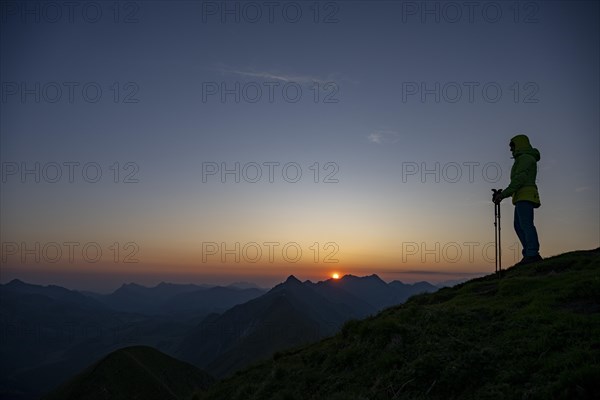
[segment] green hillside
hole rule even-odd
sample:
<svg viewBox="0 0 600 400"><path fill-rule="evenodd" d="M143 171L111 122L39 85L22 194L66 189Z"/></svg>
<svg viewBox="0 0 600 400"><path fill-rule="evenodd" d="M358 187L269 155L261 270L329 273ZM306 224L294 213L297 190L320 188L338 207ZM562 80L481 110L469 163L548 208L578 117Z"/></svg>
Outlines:
<svg viewBox="0 0 600 400"><path fill-rule="evenodd" d="M45 397L44 400L165 400L188 399L196 391L202 390L209 386L215 380L192 365L177 360L150 347L142 346L133 346L114 351Z"/></svg>
<svg viewBox="0 0 600 400"><path fill-rule="evenodd" d="M503 272L501 279L496 275L491 275L431 294L415 296L403 305L390 308L372 318L346 323L340 334L311 345L277 354L272 359L242 371L194 397L205 400L299 399L349 400L357 399L600 399L600 249L567 253L533 264L511 268Z"/></svg>

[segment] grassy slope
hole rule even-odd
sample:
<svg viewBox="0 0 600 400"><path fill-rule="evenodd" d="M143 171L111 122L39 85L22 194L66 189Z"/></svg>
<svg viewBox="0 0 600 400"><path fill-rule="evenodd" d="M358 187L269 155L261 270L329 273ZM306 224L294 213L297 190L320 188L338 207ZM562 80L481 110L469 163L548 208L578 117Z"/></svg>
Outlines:
<svg viewBox="0 0 600 400"><path fill-rule="evenodd" d="M390 308L372 318L347 323L340 334L305 347L276 354L272 360L255 365L197 395L201 399L251 400L256 399L344 399L545 399L600 398L600 249L562 254L531 265L509 268L500 279L493 275L473 280L453 288L442 289L436 293L416 296L403 305Z"/></svg>

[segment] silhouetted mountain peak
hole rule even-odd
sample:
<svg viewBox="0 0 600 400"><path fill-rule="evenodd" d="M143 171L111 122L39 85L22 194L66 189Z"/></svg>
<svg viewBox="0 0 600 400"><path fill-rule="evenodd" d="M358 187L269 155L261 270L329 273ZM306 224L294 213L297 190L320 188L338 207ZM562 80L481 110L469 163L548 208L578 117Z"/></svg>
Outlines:
<svg viewBox="0 0 600 400"><path fill-rule="evenodd" d="M145 288L145 287L136 283L132 282L124 284L123 283L122 287L135 288Z"/></svg>
<svg viewBox="0 0 600 400"><path fill-rule="evenodd" d="M369 281L376 282L380 282L385 284L385 282L376 274L371 274L373 275L366 276L365 279Z"/></svg>
<svg viewBox="0 0 600 400"><path fill-rule="evenodd" d="M16 287L29 285L19 279L14 279L9 282L10 283L5 284L6 287Z"/></svg>
<svg viewBox="0 0 600 400"><path fill-rule="evenodd" d="M189 364L176 359L151 347L143 346L131 346L114 351L90 366L44 397L47 400L59 399L64 400L109 398L114 399L128 399L135 398L173 400L190 398L193 393L204 390L212 384L214 379L205 372Z"/></svg>
<svg viewBox="0 0 600 400"><path fill-rule="evenodd" d="M18 279L14 279L3 286L8 289L14 290L25 293L52 294L57 295L55 294L77 293L75 292L60 286L54 285L50 285L42 286L44 285L33 284L22 281Z"/></svg>
<svg viewBox="0 0 600 400"><path fill-rule="evenodd" d="M134 290L142 290L147 289L147 288L141 285L131 282L129 283L123 283L115 292L129 291Z"/></svg>
<svg viewBox="0 0 600 400"><path fill-rule="evenodd" d="M286 279L285 284L301 284L303 283L294 276L295 275L291 275Z"/></svg>
<svg viewBox="0 0 600 400"><path fill-rule="evenodd" d="M388 285L378 276L379 275L374 274L367 276L361 277L349 274L344 276L340 279L340 281L345 282L365 282Z"/></svg>

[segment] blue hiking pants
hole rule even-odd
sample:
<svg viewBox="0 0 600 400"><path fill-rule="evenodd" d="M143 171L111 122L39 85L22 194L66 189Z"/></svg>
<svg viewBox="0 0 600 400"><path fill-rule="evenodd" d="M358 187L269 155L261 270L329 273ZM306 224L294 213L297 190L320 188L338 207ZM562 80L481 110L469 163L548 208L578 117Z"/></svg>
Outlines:
<svg viewBox="0 0 600 400"><path fill-rule="evenodd" d="M523 257L536 256L539 254L539 244L537 231L534 225L534 203L527 201L519 201L515 204L514 221L514 228L522 246L522 253Z"/></svg>

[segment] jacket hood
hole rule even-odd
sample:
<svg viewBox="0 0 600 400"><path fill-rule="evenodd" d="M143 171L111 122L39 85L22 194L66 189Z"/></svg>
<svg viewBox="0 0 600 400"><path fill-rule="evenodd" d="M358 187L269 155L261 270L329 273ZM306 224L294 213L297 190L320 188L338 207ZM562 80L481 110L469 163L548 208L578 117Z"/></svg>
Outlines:
<svg viewBox="0 0 600 400"><path fill-rule="evenodd" d="M513 157L517 158L516 157L523 154L528 154L534 157L536 161L540 161L540 153L538 149L532 147L529 141L529 138L525 135L521 134L513 137L511 140L515 145L513 153Z"/></svg>

